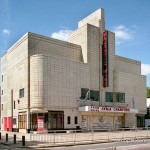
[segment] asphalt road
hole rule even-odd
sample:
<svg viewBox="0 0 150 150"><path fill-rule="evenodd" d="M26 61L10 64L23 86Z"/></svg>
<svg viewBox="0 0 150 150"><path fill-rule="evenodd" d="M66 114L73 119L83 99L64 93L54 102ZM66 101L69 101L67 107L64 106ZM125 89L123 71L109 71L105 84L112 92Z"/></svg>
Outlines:
<svg viewBox="0 0 150 150"><path fill-rule="evenodd" d="M69 146L54 147L38 148L34 148L36 149L40 149L45 150L43 149L52 150L115 150L116 147L116 150L150 150L150 140L144 139L146 140L136 140L134 141L130 140L118 141L111 143L94 144L84 145ZM0 144L0 150L15 150L30 149L28 148L15 148Z"/></svg>
<svg viewBox="0 0 150 150"><path fill-rule="evenodd" d="M4 145L0 143L0 150L28 150L30 148L15 148L10 146Z"/></svg>
<svg viewBox="0 0 150 150"><path fill-rule="evenodd" d="M140 141L122 141L110 143L98 144L82 145L73 146L63 147L47 148L41 148L44 150L44 149L55 150L115 150L116 147L116 150L150 150L150 140L142 140Z"/></svg>

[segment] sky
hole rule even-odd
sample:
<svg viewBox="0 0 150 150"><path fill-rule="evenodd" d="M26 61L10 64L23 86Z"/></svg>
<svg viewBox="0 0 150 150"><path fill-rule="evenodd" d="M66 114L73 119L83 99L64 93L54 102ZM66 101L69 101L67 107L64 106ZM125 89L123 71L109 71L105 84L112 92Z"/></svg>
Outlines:
<svg viewBox="0 0 150 150"><path fill-rule="evenodd" d="M74 30L77 29L77 23L82 19L87 16L91 13L100 8L104 8L105 12L105 21L106 29L110 31L115 32L116 40L116 55L118 55L141 61L141 73L147 76L147 86L150 87L150 0L0 0L0 56L2 56L6 51L11 46L27 32L31 32L55 38L67 41L67 35Z"/></svg>

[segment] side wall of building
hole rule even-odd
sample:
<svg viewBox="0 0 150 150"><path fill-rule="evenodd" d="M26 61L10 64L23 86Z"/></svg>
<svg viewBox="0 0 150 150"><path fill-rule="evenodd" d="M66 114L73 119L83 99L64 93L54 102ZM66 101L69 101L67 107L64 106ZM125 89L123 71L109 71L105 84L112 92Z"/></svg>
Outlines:
<svg viewBox="0 0 150 150"><path fill-rule="evenodd" d="M125 58L117 56L116 55L115 61L114 82L115 82L114 86L114 90L120 92L124 92L125 94L125 102L126 103L122 104L129 108L134 108L139 109L139 113L138 115L143 116L146 112L146 77L142 75L141 74L141 63L138 61L132 60ZM137 116L136 114L126 114L125 119L125 126L129 126L130 127L137 123Z"/></svg>
<svg viewBox="0 0 150 150"><path fill-rule="evenodd" d="M1 62L1 74L3 75L2 88L3 92L1 102L3 104L2 117L2 129L4 129L4 118L8 117L10 117L10 119L7 118L7 122L9 121L11 125L12 121L13 123L13 118L15 123L14 122L13 128L18 128L18 113L21 112L26 112L24 113L28 114L28 91L29 93L28 84L28 43L27 34L26 34L15 44L8 50L6 54L2 57ZM20 89L24 89L24 97L20 98L19 93Z"/></svg>

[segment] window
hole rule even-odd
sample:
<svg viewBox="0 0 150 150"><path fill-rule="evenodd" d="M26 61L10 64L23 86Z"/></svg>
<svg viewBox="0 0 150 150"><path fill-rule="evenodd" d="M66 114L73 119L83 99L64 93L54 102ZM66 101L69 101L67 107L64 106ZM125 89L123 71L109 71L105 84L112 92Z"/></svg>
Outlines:
<svg viewBox="0 0 150 150"><path fill-rule="evenodd" d="M3 109L3 103L2 105L2 111Z"/></svg>
<svg viewBox="0 0 150 150"><path fill-rule="evenodd" d="M75 124L78 124L78 118L79 117L75 116L74 121Z"/></svg>
<svg viewBox="0 0 150 150"><path fill-rule="evenodd" d="M145 115L145 119L150 119L150 108L148 106L147 110L147 114Z"/></svg>
<svg viewBox="0 0 150 150"><path fill-rule="evenodd" d="M19 129L26 129L26 115L19 115Z"/></svg>
<svg viewBox="0 0 150 150"><path fill-rule="evenodd" d="M90 90L89 95L90 93L90 99L94 101L98 101L99 99L99 91L94 90Z"/></svg>
<svg viewBox="0 0 150 150"><path fill-rule="evenodd" d="M81 97L79 98L84 99L89 99L89 91L88 93L89 89L85 88L81 88Z"/></svg>
<svg viewBox="0 0 150 150"><path fill-rule="evenodd" d="M144 127L145 125L145 121L144 116L137 116L137 127Z"/></svg>
<svg viewBox="0 0 150 150"><path fill-rule="evenodd" d="M125 93L120 93L116 92L112 93L114 92L106 92L106 102L119 102L124 103L125 101Z"/></svg>
<svg viewBox="0 0 150 150"><path fill-rule="evenodd" d="M16 118L13 118L13 125L16 125Z"/></svg>
<svg viewBox="0 0 150 150"><path fill-rule="evenodd" d="M22 89L20 89L19 94L19 98L25 97L24 96L24 88Z"/></svg>
<svg viewBox="0 0 150 150"><path fill-rule="evenodd" d="M124 103L125 101L125 93L116 93L116 98L117 102L121 102Z"/></svg>
<svg viewBox="0 0 150 150"><path fill-rule="evenodd" d="M70 124L71 123L71 119L69 115L67 118L67 124Z"/></svg>
<svg viewBox="0 0 150 150"><path fill-rule="evenodd" d="M14 110L15 108L15 100L14 102Z"/></svg>
<svg viewBox="0 0 150 150"><path fill-rule="evenodd" d="M3 90L1 91L2 93L1 94L3 95Z"/></svg>
<svg viewBox="0 0 150 150"><path fill-rule="evenodd" d="M97 101L99 100L99 91L93 90L90 89L90 90L87 88L81 88L81 95L80 99L90 100Z"/></svg>
<svg viewBox="0 0 150 150"><path fill-rule="evenodd" d="M3 74L2 76L2 79L1 79L3 83Z"/></svg>
<svg viewBox="0 0 150 150"><path fill-rule="evenodd" d="M106 96L105 94L106 98L106 102L113 102L113 93L111 92L106 92Z"/></svg>

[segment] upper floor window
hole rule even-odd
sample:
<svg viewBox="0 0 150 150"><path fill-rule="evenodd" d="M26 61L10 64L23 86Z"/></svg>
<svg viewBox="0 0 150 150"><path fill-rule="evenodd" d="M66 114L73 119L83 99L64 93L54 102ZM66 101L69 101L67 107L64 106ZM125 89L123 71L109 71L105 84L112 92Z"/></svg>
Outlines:
<svg viewBox="0 0 150 150"><path fill-rule="evenodd" d="M25 88L19 90L19 98L25 97L24 96L24 89Z"/></svg>
<svg viewBox="0 0 150 150"><path fill-rule="evenodd" d="M117 102L119 102L124 103L125 101L125 93L116 93L116 98Z"/></svg>
<svg viewBox="0 0 150 150"><path fill-rule="evenodd" d="M81 97L79 98L84 99L88 100L89 98L89 89L87 88L81 88Z"/></svg>
<svg viewBox="0 0 150 150"><path fill-rule="evenodd" d="M1 95L3 95L3 89L1 92Z"/></svg>
<svg viewBox="0 0 150 150"><path fill-rule="evenodd" d="M89 92L90 96L90 99L94 101L98 101L99 99L99 91L94 90L90 90Z"/></svg>
<svg viewBox="0 0 150 150"><path fill-rule="evenodd" d="M125 93L113 92L106 92L106 102L119 102L124 103L125 101Z"/></svg>
<svg viewBox="0 0 150 150"><path fill-rule="evenodd" d="M2 79L1 79L3 83L3 74L2 76Z"/></svg>
<svg viewBox="0 0 150 150"><path fill-rule="evenodd" d="M106 92L105 97L106 95L106 102L113 102L113 93L111 92Z"/></svg>
<svg viewBox="0 0 150 150"><path fill-rule="evenodd" d="M15 108L15 100L14 102L14 110Z"/></svg>
<svg viewBox="0 0 150 150"><path fill-rule="evenodd" d="M2 103L2 108L1 108L3 111L3 105Z"/></svg>
<svg viewBox="0 0 150 150"><path fill-rule="evenodd" d="M83 99L88 100L98 101L99 99L99 91L93 90L86 88L81 88L81 97L79 98Z"/></svg>

